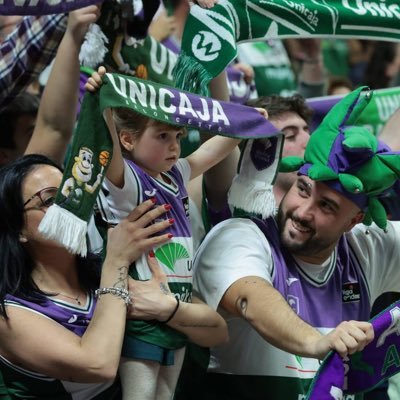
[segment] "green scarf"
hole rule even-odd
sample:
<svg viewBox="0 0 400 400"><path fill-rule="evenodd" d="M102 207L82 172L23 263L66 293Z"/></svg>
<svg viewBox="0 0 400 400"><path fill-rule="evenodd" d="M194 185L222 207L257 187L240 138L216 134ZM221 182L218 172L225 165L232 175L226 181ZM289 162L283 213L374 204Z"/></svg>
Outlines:
<svg viewBox="0 0 400 400"><path fill-rule="evenodd" d="M106 38L105 43L105 55L96 61L94 65L90 62L94 57L88 57L85 52L82 56L83 62L87 62L90 67L96 67L100 64L106 66L107 70L130 75L143 79L148 79L155 82L173 86L173 78L172 71L177 59L177 55L173 52L150 36L143 38L137 38L131 35L127 25L129 21L122 19L121 5L114 1L108 1L103 4L101 16L97 22L97 24ZM96 45L91 43L90 48L96 48Z"/></svg>
<svg viewBox="0 0 400 400"><path fill-rule="evenodd" d="M236 55L236 43L240 42L276 38L333 37L385 40L400 40L400 7L398 0L374 1L356 0L304 0L300 2L287 0L255 0L251 1L235 0L222 0L210 9L204 9L196 5L192 7L186 23L182 43L182 51L175 71L177 87L197 93L208 94L208 81L223 71Z"/></svg>
<svg viewBox="0 0 400 400"><path fill-rule="evenodd" d="M207 132L235 138L248 139L275 136L278 130L253 108L233 103L223 102L181 91L174 88L148 81L116 74L106 74L100 90L95 93L87 93L84 98L78 123L71 147L71 156L67 162L62 182L56 197L56 203L48 209L39 227L40 232L49 239L58 241L74 254L86 255L87 250L86 241L87 224L91 216L94 204L112 155L112 140L108 129L115 129L109 108L128 108L156 120L173 125L185 126L189 129L200 129Z"/></svg>

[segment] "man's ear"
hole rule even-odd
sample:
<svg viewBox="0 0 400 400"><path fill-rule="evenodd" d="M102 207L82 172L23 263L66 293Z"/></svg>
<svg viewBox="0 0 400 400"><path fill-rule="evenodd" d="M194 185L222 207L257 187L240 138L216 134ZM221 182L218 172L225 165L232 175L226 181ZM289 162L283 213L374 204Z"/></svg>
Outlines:
<svg viewBox="0 0 400 400"><path fill-rule="evenodd" d="M346 229L346 232L349 232L354 226L363 221L365 214L363 211L359 211L351 220L348 229Z"/></svg>
<svg viewBox="0 0 400 400"><path fill-rule="evenodd" d="M119 137L122 147L130 153L133 149L134 151L135 142L136 142L134 134L130 131L125 129L122 129L119 134Z"/></svg>

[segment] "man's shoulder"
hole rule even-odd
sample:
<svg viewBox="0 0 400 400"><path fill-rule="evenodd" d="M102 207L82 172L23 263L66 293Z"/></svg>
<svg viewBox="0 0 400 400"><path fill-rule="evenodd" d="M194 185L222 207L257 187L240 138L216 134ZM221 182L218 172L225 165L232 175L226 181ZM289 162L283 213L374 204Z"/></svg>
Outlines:
<svg viewBox="0 0 400 400"><path fill-rule="evenodd" d="M211 229L204 239L198 251L200 253L214 248L216 249L221 246L227 246L231 247L237 244L254 243L254 244L258 243L262 240L267 241L264 234L254 221L249 218L231 218L219 223Z"/></svg>
<svg viewBox="0 0 400 400"><path fill-rule="evenodd" d="M260 228L257 225L251 218L230 218L219 223L212 228L207 236L217 236L227 234L232 231L236 231L241 230L246 231L261 232Z"/></svg>

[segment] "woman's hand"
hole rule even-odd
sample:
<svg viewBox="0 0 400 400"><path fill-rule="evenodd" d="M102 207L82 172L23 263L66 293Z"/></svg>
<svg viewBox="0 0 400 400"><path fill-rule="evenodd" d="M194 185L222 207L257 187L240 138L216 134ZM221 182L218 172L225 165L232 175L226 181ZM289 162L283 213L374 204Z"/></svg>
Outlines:
<svg viewBox="0 0 400 400"><path fill-rule="evenodd" d="M128 286L131 298L133 303L128 309L127 314L127 318L145 320L153 319L161 322L168 321L166 324L171 328L186 335L190 341L204 347L211 347L226 342L228 338L227 326L222 316L200 300L195 297L191 298L193 303L179 302L170 291L167 285L167 279L152 252L148 256L148 264L152 274L152 279L145 281L140 281L129 279Z"/></svg>
<svg viewBox="0 0 400 400"><path fill-rule="evenodd" d="M106 259L120 265L129 265L140 257L143 253L148 251L154 247L168 241L173 237L168 232L158 236L154 236L158 233L164 231L169 228L173 220L167 219L159 221L160 216L170 209L168 205L161 205L154 208L154 204L152 200L147 200L138 206L123 220L118 225L108 230L107 253ZM158 222L151 223L156 220Z"/></svg>
<svg viewBox="0 0 400 400"><path fill-rule="evenodd" d="M81 43L83 41L90 24L96 22L100 15L101 5L93 5L85 7L69 12L68 21L66 33L71 34L74 39L77 43Z"/></svg>
<svg viewBox="0 0 400 400"><path fill-rule="evenodd" d="M166 276L160 267L152 251L150 251L148 257L148 265L153 277L146 281L141 281L130 279L128 283L129 290L133 304L129 307L127 317L131 319L149 320L154 319L161 321L165 321L173 312L177 304L177 300L170 291L168 285Z"/></svg>

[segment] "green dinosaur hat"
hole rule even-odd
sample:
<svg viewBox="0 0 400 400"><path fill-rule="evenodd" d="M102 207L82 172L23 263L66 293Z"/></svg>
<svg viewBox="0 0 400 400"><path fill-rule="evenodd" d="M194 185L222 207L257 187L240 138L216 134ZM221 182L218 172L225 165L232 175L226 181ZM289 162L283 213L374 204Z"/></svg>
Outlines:
<svg viewBox="0 0 400 400"><path fill-rule="evenodd" d="M400 153L394 152L365 128L356 126L355 125L360 115L371 99L373 94L367 87L360 87L346 96L331 109L315 132L310 137L303 159L299 157L293 156L283 158L279 168L281 172L290 172L298 170L299 174L309 176L312 180L323 181L358 205L365 212L364 223L369 226L373 221L382 229L386 228L387 221L386 212L379 199L387 193L389 189L397 183L400 176ZM361 92L367 88L366 94Z"/></svg>

